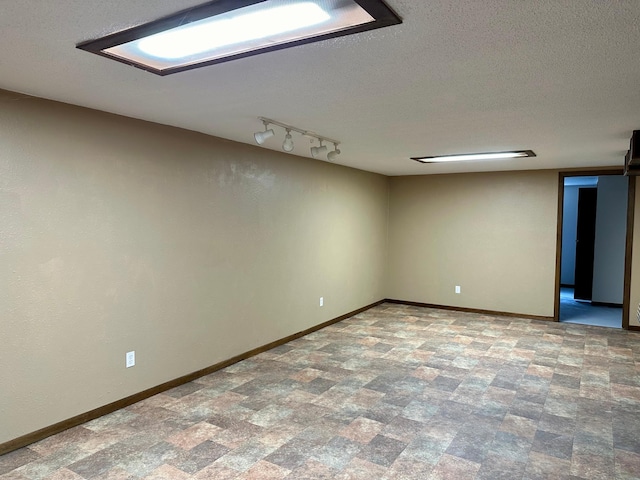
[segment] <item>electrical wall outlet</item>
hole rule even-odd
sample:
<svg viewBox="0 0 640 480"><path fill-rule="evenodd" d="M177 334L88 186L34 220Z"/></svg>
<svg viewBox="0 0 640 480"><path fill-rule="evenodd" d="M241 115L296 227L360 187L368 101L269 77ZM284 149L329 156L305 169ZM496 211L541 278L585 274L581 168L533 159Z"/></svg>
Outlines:
<svg viewBox="0 0 640 480"><path fill-rule="evenodd" d="M324 298L322 297L320 297L319 302L319 306L322 307L323 307L324 302Z"/></svg>
<svg viewBox="0 0 640 480"><path fill-rule="evenodd" d="M135 366L135 351L131 351L126 353L126 368L129 368Z"/></svg>
<svg viewBox="0 0 640 480"><path fill-rule="evenodd" d="M455 286L455 292L456 294L460 294L461 292L461 287L459 286Z"/></svg>

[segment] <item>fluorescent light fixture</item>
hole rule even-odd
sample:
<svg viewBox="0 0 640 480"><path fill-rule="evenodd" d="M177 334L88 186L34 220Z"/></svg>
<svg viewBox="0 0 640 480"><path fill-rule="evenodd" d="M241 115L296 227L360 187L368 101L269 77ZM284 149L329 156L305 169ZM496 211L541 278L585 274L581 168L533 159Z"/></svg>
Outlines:
<svg viewBox="0 0 640 480"><path fill-rule="evenodd" d="M137 27L94 40L81 43L77 47L160 75L164 75L280 49L401 23L400 18L381 0L216 0Z"/></svg>
<svg viewBox="0 0 640 480"><path fill-rule="evenodd" d="M411 157L411 159L423 163L457 162L462 161L500 160L528 157L535 157L536 155L532 150L524 150L522 151L498 152L467 154L444 155L440 156L418 157Z"/></svg>
<svg viewBox="0 0 640 480"><path fill-rule="evenodd" d="M217 17L209 18L134 41L133 45L143 53L161 60L181 60L210 51L286 33L325 22L331 18L329 14L313 2L302 2L297 4L282 6L240 14L221 19Z"/></svg>

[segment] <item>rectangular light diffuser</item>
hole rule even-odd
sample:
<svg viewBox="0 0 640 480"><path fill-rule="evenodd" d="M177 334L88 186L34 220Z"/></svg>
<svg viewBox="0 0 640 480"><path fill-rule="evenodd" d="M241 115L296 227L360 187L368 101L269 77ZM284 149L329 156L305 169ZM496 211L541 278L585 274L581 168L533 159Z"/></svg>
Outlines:
<svg viewBox="0 0 640 480"><path fill-rule="evenodd" d="M501 160L536 156L532 150L524 150L522 151L498 152L467 154L444 155L440 156L416 157L411 157L412 160L415 160L421 163L435 163L448 162L471 161L494 160Z"/></svg>
<svg viewBox="0 0 640 480"><path fill-rule="evenodd" d="M164 75L266 52L401 23L400 18L381 0L216 0L131 29L79 44L77 47L160 75Z"/></svg>

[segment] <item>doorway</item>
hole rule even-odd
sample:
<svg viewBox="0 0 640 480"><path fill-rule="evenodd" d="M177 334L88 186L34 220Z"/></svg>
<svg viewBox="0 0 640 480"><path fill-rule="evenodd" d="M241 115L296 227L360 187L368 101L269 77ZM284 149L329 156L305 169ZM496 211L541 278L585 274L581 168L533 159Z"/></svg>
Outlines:
<svg viewBox="0 0 640 480"><path fill-rule="evenodd" d="M628 309L627 278L628 259L626 253L628 219L627 210L630 196L634 193L628 178L615 171L585 174L560 174L559 219L559 233L555 321L619 328L625 328L628 324L627 309L623 309L626 300Z"/></svg>

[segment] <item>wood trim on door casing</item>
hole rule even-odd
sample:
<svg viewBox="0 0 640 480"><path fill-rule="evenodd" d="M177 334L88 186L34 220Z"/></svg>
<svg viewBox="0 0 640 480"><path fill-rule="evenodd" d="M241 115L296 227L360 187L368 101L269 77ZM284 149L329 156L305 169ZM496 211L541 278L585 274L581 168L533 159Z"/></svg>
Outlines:
<svg viewBox="0 0 640 480"><path fill-rule="evenodd" d="M628 194L627 215L627 230L625 250L624 285L623 299L622 328L626 329L635 330L629 326L630 315L631 286L633 237L635 210L636 176L629 176Z"/></svg>
<svg viewBox="0 0 640 480"><path fill-rule="evenodd" d="M562 250L563 216L564 192L564 179L565 177L561 171L559 174L558 187L557 221L556 244L555 280L554 293L554 307L553 320L559 323L560 309L561 260Z"/></svg>
<svg viewBox="0 0 640 480"><path fill-rule="evenodd" d="M553 321L553 317L542 316L536 315L515 313L472 308L452 306L434 304L418 302L393 299L387 299L384 301L388 303L429 308L461 312L482 314L530 319L532 320Z"/></svg>
<svg viewBox="0 0 640 480"><path fill-rule="evenodd" d="M558 213L556 259L555 291L554 306L554 320L559 322L561 259L562 235L564 188L564 177L588 176L624 175L624 169L616 167L615 168L593 169L592 170L586 169L564 170L559 172L558 203ZM622 322L623 329L636 330L629 325L630 303L631 269L635 196L635 177L629 176L628 196L625 255L624 282ZM640 326L636 328L640 331Z"/></svg>

